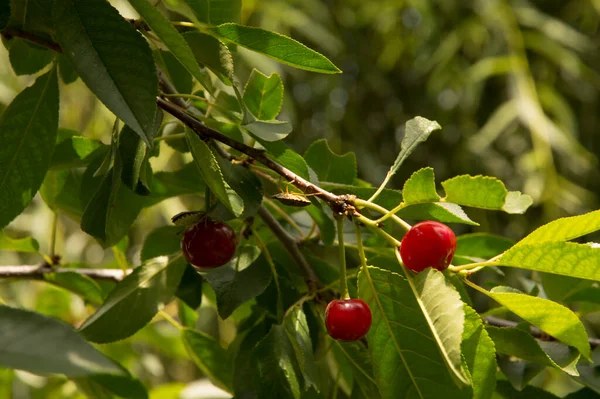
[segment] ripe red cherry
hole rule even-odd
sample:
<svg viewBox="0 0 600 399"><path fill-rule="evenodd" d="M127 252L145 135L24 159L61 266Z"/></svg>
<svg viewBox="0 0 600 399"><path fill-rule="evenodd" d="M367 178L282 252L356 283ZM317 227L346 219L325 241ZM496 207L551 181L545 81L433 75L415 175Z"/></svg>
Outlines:
<svg viewBox="0 0 600 399"><path fill-rule="evenodd" d="M425 221L415 224L406 234L402 240L400 248L400 253L402 260L407 268L417 273L429 267L432 267L442 271L446 269L450 263L456 249L456 237L452 230L447 226L441 223L433 221Z"/></svg>
<svg viewBox="0 0 600 399"><path fill-rule="evenodd" d="M326 309L325 322L329 335L336 340L347 341L354 341L360 339L366 335L370 328L372 321L372 315L369 307L365 302L360 299L344 299L342 300L334 300L329 303Z"/></svg>
<svg viewBox="0 0 600 399"><path fill-rule="evenodd" d="M236 240L234 231L228 225L221 222L206 219L196 224L187 228L182 239L181 245L184 256L189 263L198 268L213 268L221 266L228 262L234 256L236 249Z"/></svg>

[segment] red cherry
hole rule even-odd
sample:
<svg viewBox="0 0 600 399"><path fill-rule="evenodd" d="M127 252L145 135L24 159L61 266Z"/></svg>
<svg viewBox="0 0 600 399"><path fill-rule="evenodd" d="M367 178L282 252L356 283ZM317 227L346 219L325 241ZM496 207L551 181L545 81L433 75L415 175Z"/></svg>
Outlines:
<svg viewBox="0 0 600 399"><path fill-rule="evenodd" d="M433 221L425 221L415 224L406 234L402 240L400 248L400 253L402 260L407 268L417 273L429 267L433 267L441 271L445 270L450 263L456 249L456 237L452 230L447 226L441 223Z"/></svg>
<svg viewBox="0 0 600 399"><path fill-rule="evenodd" d="M369 307L362 299L346 299L342 300L334 300L329 303L326 309L325 322L329 335L336 340L347 341L354 341L360 339L366 335L370 328L372 321L372 315Z"/></svg>
<svg viewBox="0 0 600 399"><path fill-rule="evenodd" d="M206 219L186 229L182 239L181 245L184 256L189 263L198 268L213 268L221 266L228 262L234 256L236 249L236 240L234 231L228 225L221 222Z"/></svg>

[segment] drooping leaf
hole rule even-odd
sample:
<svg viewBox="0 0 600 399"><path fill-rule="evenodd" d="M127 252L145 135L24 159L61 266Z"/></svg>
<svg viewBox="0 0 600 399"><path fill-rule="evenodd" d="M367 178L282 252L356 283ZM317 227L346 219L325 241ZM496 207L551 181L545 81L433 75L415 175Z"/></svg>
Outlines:
<svg viewBox="0 0 600 399"><path fill-rule="evenodd" d="M295 365L294 351L282 325L273 325L267 336L262 339L255 347L251 355L252 363L254 366L254 376L253 380L258 397L263 398L287 398L300 399L301 395L302 376L297 373Z"/></svg>
<svg viewBox="0 0 600 399"><path fill-rule="evenodd" d="M162 50L154 50L153 54L156 60L157 64L162 70L169 82L173 84L178 93L191 94L193 85L193 81L192 76L189 72L177 59L171 52Z"/></svg>
<svg viewBox="0 0 600 399"><path fill-rule="evenodd" d="M600 281L600 268L597 266L600 261L600 247L595 247L591 245L560 241L556 242L549 241L538 243L533 243L529 240L530 244L519 245L519 243L504 253L501 258L497 261L497 265L509 266L579 278Z"/></svg>
<svg viewBox="0 0 600 399"><path fill-rule="evenodd" d="M225 181L239 196L243 201L244 206L243 211L239 217L244 218L250 217L255 215L262 202L263 197L262 190L262 185L257 176L246 168L233 164L229 161L219 157L217 160Z"/></svg>
<svg viewBox="0 0 600 399"><path fill-rule="evenodd" d="M183 341L193 361L211 381L212 383L228 392L233 392L232 386L233 370L231 361L226 352L215 339L201 332L186 328L183 331Z"/></svg>
<svg viewBox="0 0 600 399"><path fill-rule="evenodd" d="M47 73L37 78L34 84L21 92L4 111L0 120L0 228L5 226L24 210L31 201L41 185L50 163L55 144L58 125L58 86L55 68Z"/></svg>
<svg viewBox="0 0 600 399"><path fill-rule="evenodd" d="M18 238L12 238L6 234L4 230L0 230L0 251L13 251L20 252L37 253L39 250L39 243L35 239L31 237Z"/></svg>
<svg viewBox="0 0 600 399"><path fill-rule="evenodd" d="M106 154L109 148L100 141L87 138L76 134L77 132L64 129L58 129L59 139L56 145L50 165L50 169L54 170L78 167L84 166L88 164L97 157L101 157ZM65 135L73 133L67 137L60 139L61 133Z"/></svg>
<svg viewBox="0 0 600 399"><path fill-rule="evenodd" d="M204 278L211 286L215 292L217 297L217 308L220 316L224 319L228 318L239 306L248 300L260 295L266 288L271 280L272 274L265 258L259 258L260 251L257 247L251 246L241 246L232 260L220 267L209 271L203 274Z"/></svg>
<svg viewBox="0 0 600 399"><path fill-rule="evenodd" d="M532 337L530 333L520 328L502 328L491 326L487 326L488 333L494 342L497 352L503 354L517 357L527 361L554 368L561 370L571 375L579 375L576 366L580 356L578 351L556 342L547 342L539 341Z"/></svg>
<svg viewBox="0 0 600 399"><path fill-rule="evenodd" d="M192 314L201 305L203 293L202 288L204 280L200 274L199 274L194 266L188 264L185 269L180 282L175 293L175 296L184 302L192 311Z"/></svg>
<svg viewBox="0 0 600 399"><path fill-rule="evenodd" d="M354 153L347 153L343 155L338 155L333 152L325 139L314 141L304 154L305 159L308 164L315 172L321 181L325 181L343 184L353 184L357 176L356 165L356 158Z"/></svg>
<svg viewBox="0 0 600 399"><path fill-rule="evenodd" d="M292 131L292 127L290 123L286 121L273 120L267 121L254 120L246 124L242 125L246 130L254 136L268 142L278 141L283 139L289 135Z"/></svg>
<svg viewBox="0 0 600 399"><path fill-rule="evenodd" d="M499 370L507 379L514 389L521 391L525 389L532 380L547 368L538 364L525 361L515 357L503 355L498 355L498 364ZM498 385L505 381L499 380L496 388L498 388Z"/></svg>
<svg viewBox="0 0 600 399"><path fill-rule="evenodd" d="M112 342L129 337L150 322L159 309L171 300L181 279L186 263L181 256L170 259L166 257L160 257L149 260L139 267L119 283L115 287L109 294L102 306L82 324L80 331L87 340L100 343Z"/></svg>
<svg viewBox="0 0 600 399"><path fill-rule="evenodd" d="M464 330L462 338L462 354L468 368L473 389L473 399L487 399L492 397L496 383L496 374L497 366L495 345L483 325L482 319L473 309L464 304L465 316Z"/></svg>
<svg viewBox="0 0 600 399"><path fill-rule="evenodd" d="M535 244L551 241L567 241L600 230L600 210L598 210L581 215L557 219L537 229L521 240L517 244L517 246Z"/></svg>
<svg viewBox="0 0 600 399"><path fill-rule="evenodd" d="M196 31L190 31L182 35L191 49L196 60L199 64L209 69L219 77L226 84L231 85L233 76L233 61L231 53L227 47L217 39L209 35Z"/></svg>
<svg viewBox="0 0 600 399"><path fill-rule="evenodd" d="M158 80L151 51L147 43L131 24L121 17L116 9L104 0L55 0L52 10L52 17L56 30L56 39L81 78L95 95L120 119L128 125L150 146L153 133L154 120L156 112L156 96L158 92Z"/></svg>
<svg viewBox="0 0 600 399"><path fill-rule="evenodd" d="M87 376L97 374L127 375L126 371L104 355L87 342L68 325L58 320L29 311L0 305L0 317L2 324L0 331L0 364L4 367L20 369L35 373L50 373L63 374L70 377Z"/></svg>
<svg viewBox="0 0 600 399"><path fill-rule="evenodd" d="M167 18L162 15L157 9L146 0L128 0L129 2L140 15L156 35L160 38L162 42L171 52L176 59L191 73L193 77L205 87L210 87L210 84L206 82L208 78L201 70L188 44Z"/></svg>
<svg viewBox="0 0 600 399"><path fill-rule="evenodd" d="M55 212L59 211L66 214L70 217L79 222L83 213L84 209L79 197L81 190L81 184L84 173L76 169L67 169L65 170L48 171L45 177L42 185L40 189L40 193L45 203Z"/></svg>
<svg viewBox="0 0 600 399"><path fill-rule="evenodd" d="M283 95L284 87L280 75L276 73L266 76L256 69L253 69L245 86L243 96L244 103L250 112L259 120L265 121L275 119L280 112L283 101Z"/></svg>
<svg viewBox="0 0 600 399"><path fill-rule="evenodd" d="M53 51L43 48L21 39L14 38L10 40L9 55L9 59L12 67L16 75L29 75L34 74L41 70L53 60L56 54Z"/></svg>
<svg viewBox="0 0 600 399"><path fill-rule="evenodd" d="M177 196L188 194L203 193L206 187L202 178L198 172L198 169L194 161L186 164L180 169L170 172L158 172L154 175L151 186L151 195L144 198L144 206L151 206L165 199Z"/></svg>
<svg viewBox="0 0 600 399"><path fill-rule="evenodd" d="M287 65L297 68L321 73L332 74L341 72L331 61L319 53L292 39L283 35L270 31L259 28L239 25L234 23L226 23L215 27L209 28L209 31L221 40L239 45L248 49L267 56Z"/></svg>
<svg viewBox="0 0 600 399"><path fill-rule="evenodd" d="M367 337L372 358L374 374L383 399L411 396L425 398L439 396L450 398L464 398L473 396L469 388L465 386L460 389L452 375L445 357L459 355L462 332L462 320L464 315L458 293L446 285L434 274L431 283L436 287L431 293L427 281L422 281L417 292L427 295L420 301L428 304L425 308L420 305L408 281L399 274L386 270L371 266L359 274L359 296L368 303L373 315L373 323ZM450 314L442 315L449 308L459 313L458 321L451 319ZM440 328L438 316L442 319L448 317L451 327ZM458 353L454 347L454 336L458 332ZM445 347L446 356L443 355L438 342ZM439 302L439 308L429 306ZM429 313L426 318L424 311ZM454 305L460 304L460 309Z"/></svg>
<svg viewBox="0 0 600 399"><path fill-rule="evenodd" d="M75 82L79 77L73 66L72 62L63 54L61 54L57 57L59 70L59 74L62 80L65 84L69 84Z"/></svg>
<svg viewBox="0 0 600 399"><path fill-rule="evenodd" d="M356 342L346 342L334 341L334 343L342 354L347 358L352 368L353 376L355 380L355 388L361 392L365 398L377 399L381 397L377 384L373 376L373 361L368 349L360 343Z"/></svg>
<svg viewBox="0 0 600 399"><path fill-rule="evenodd" d="M82 193L82 199L85 203L88 198L81 220L81 229L96 238L105 248L117 244L127 233L142 208L142 198L121 183L121 166L120 155L117 154L114 165L104 176L93 177L98 165L93 163L89 165L83 178Z"/></svg>
<svg viewBox="0 0 600 399"><path fill-rule="evenodd" d="M532 198L528 195L515 191L509 192L501 181L493 177L481 176L460 175L442 182L442 185L446 193L445 201L461 205L493 210L502 210L508 213L515 214L523 214L532 203Z"/></svg>
<svg viewBox="0 0 600 399"><path fill-rule="evenodd" d="M474 285L469 284L474 288L493 299L526 321L564 343L577 349L584 357L589 358L590 354L590 346L588 342L588 337L584 326L577 316L569 309L564 306L549 300L524 294L508 287L496 287L490 291L485 290Z"/></svg>
<svg viewBox="0 0 600 399"><path fill-rule="evenodd" d="M404 184L402 192L404 202L409 204L412 203L437 202L441 199L440 198L436 190L435 186L434 169L427 167L419 170L413 173L409 179Z"/></svg>
<svg viewBox="0 0 600 399"><path fill-rule="evenodd" d="M313 354L313 349L308 324L304 313L301 307L294 307L286 316L283 322L283 326L294 351L300 370L304 378L305 386L305 391L312 387L319 391L319 382L315 360Z"/></svg>
<svg viewBox="0 0 600 399"><path fill-rule="evenodd" d="M190 130L186 130L186 137L196 164L203 179L211 190L211 191L228 210L233 213L236 217L242 214L244 207L244 203L242 199L225 181L221 170L215 156L207 144L198 137L195 133Z"/></svg>
<svg viewBox="0 0 600 399"><path fill-rule="evenodd" d="M207 24L216 25L228 22L235 22L239 23L241 18L242 0L184 0L192 10L195 16L199 21Z"/></svg>
<svg viewBox="0 0 600 399"><path fill-rule="evenodd" d="M44 280L70 291L95 305L99 305L103 302L104 296L98 283L89 277L79 273L73 272L61 272L57 273L44 273Z"/></svg>

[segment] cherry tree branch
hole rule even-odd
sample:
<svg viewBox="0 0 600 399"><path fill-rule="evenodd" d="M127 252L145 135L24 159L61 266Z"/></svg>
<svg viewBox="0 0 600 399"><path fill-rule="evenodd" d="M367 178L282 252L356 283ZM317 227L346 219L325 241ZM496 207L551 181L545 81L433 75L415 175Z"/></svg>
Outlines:
<svg viewBox="0 0 600 399"><path fill-rule="evenodd" d="M17 28L11 27L7 27L1 31L1 35L8 39L15 37L17 37L54 51L58 53L63 53L62 49L58 43L40 37L34 34Z"/></svg>
<svg viewBox="0 0 600 399"><path fill-rule="evenodd" d="M322 286L319 279L310 265L300 250L296 239L287 232L275 218L265 207L261 205L258 210L258 214L268 228L272 230L275 235L280 241L290 255L302 270L309 292L312 293L321 288Z"/></svg>
<svg viewBox="0 0 600 399"><path fill-rule="evenodd" d="M65 273L69 272L87 276L96 280L105 280L117 282L121 281L126 276L132 272L132 269L123 270L119 269L82 268L73 268L51 267L45 263L40 265L32 265L0 266L0 278L12 278L35 279L43 279L45 274L52 273Z"/></svg>

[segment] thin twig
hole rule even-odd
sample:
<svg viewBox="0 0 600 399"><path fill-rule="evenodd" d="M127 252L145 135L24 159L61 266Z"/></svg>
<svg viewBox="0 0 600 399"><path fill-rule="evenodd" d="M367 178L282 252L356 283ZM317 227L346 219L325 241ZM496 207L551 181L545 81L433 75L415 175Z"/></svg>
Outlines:
<svg viewBox="0 0 600 399"><path fill-rule="evenodd" d="M487 324L497 327L516 327L519 323L512 321L503 319L493 316L485 316L484 319ZM555 339L542 331L535 327L531 327L530 331L532 336L539 339L544 340L555 341ZM592 349L600 346L600 338L588 338L588 341Z"/></svg>
<svg viewBox="0 0 600 399"><path fill-rule="evenodd" d="M51 267L46 264L40 265L28 265L6 266L0 266L0 278L43 279L44 274L51 273L62 273L71 272L87 276L93 279L102 280L106 280L118 282L131 273L133 269L120 270L122 269L77 268L67 268Z"/></svg>
<svg viewBox="0 0 600 399"><path fill-rule="evenodd" d="M322 284L312 268L308 263L306 259L299 249L297 242L279 223L264 206L261 205L258 210L258 214L264 222L280 241L290 255L302 270L308 288L308 292L311 293L321 288Z"/></svg>
<svg viewBox="0 0 600 399"><path fill-rule="evenodd" d="M42 38L32 33L13 27L7 27L1 31L1 35L7 39L11 39L13 37L18 37L54 51L58 53L63 53L62 49L58 43L48 40Z"/></svg>
<svg viewBox="0 0 600 399"><path fill-rule="evenodd" d="M157 98L157 105L184 123L203 139L211 138L247 155L266 166L283 177L306 194L313 194L327 202L336 213L345 214L353 207L352 203L353 197L348 195L336 195L317 186L304 179L268 157L263 150L258 149L246 145L226 136L219 132L210 128L178 106L161 98Z"/></svg>

